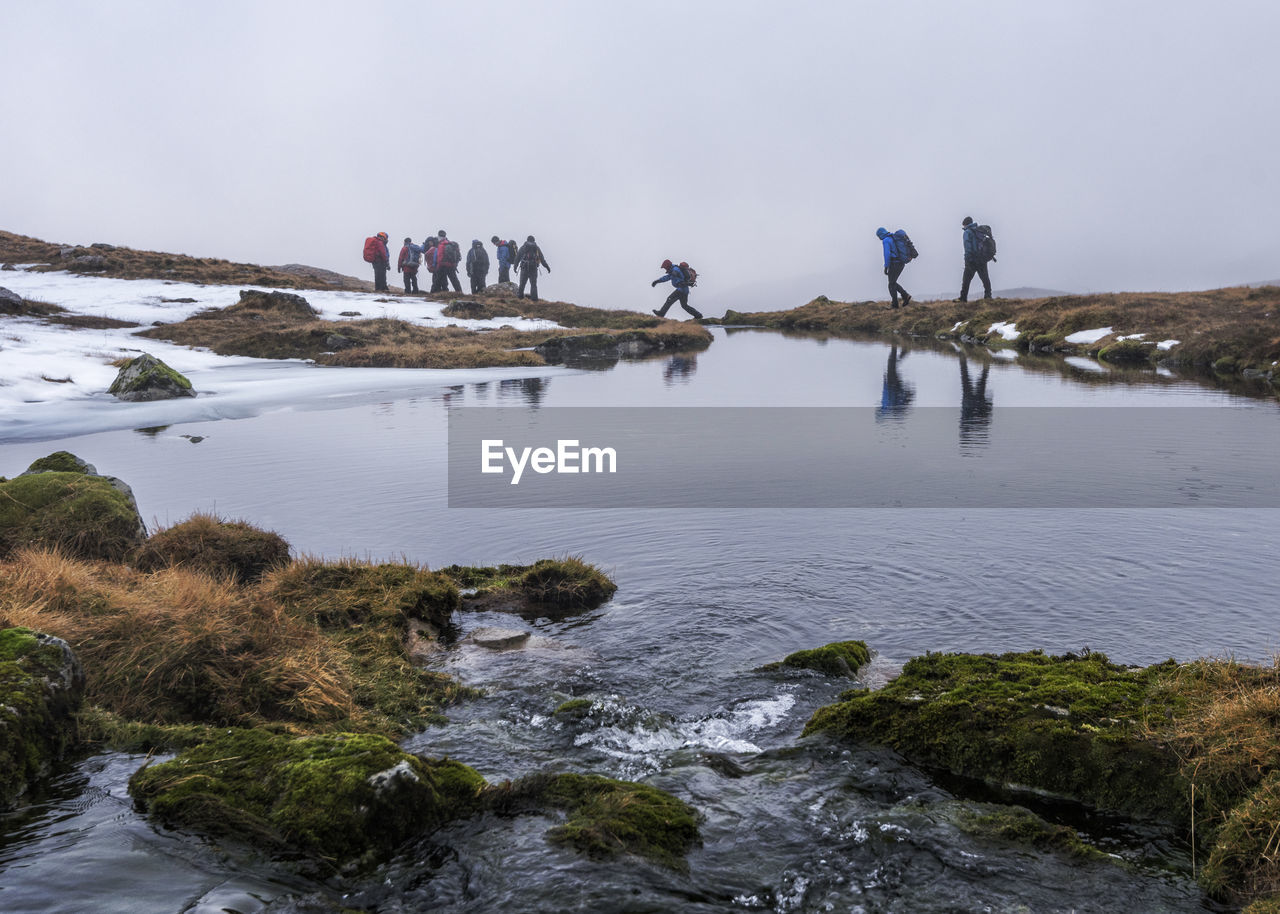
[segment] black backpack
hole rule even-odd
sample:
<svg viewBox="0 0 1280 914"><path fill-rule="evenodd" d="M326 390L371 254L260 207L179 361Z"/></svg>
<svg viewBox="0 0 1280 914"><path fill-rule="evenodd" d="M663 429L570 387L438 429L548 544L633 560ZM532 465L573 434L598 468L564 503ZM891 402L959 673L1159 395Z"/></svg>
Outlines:
<svg viewBox="0 0 1280 914"><path fill-rule="evenodd" d="M460 248L457 242L451 240L446 243L443 263L447 266L455 267L459 264L461 259Z"/></svg>
<svg viewBox="0 0 1280 914"><path fill-rule="evenodd" d="M482 245L477 245L472 247L471 251L473 268L476 272L485 273L489 270L489 259L487 253Z"/></svg>
<svg viewBox="0 0 1280 914"><path fill-rule="evenodd" d="M997 247L991 228L987 225L980 225L976 227L979 237L979 254L984 262L993 261L996 259Z"/></svg>
<svg viewBox="0 0 1280 914"><path fill-rule="evenodd" d="M892 234L895 241L894 246L900 260L906 264L918 257L918 251L906 232L903 230L898 230Z"/></svg>

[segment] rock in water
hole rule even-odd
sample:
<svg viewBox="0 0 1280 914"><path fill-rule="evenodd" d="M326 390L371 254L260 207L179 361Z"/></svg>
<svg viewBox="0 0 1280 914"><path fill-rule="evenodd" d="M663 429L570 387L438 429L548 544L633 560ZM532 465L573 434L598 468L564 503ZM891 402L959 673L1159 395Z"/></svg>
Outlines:
<svg viewBox="0 0 1280 914"><path fill-rule="evenodd" d="M495 650L506 649L521 646L529 639L530 634L523 631L493 627L482 627L471 633L471 638L477 645Z"/></svg>
<svg viewBox="0 0 1280 914"><path fill-rule="evenodd" d="M24 792L31 781L48 773L53 762L60 758L72 740L73 727L71 716L79 707L83 697L85 678L80 662L67 644L60 639L21 628L0 629L0 809L10 805Z"/></svg>
<svg viewBox="0 0 1280 914"><path fill-rule="evenodd" d="M133 359L121 369L108 391L119 399L127 401L146 401L196 396L189 380L148 353Z"/></svg>

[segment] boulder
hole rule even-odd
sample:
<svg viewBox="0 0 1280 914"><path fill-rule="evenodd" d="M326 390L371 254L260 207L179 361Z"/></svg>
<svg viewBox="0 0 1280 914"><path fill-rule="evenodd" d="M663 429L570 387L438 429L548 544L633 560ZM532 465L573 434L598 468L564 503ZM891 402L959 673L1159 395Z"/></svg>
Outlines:
<svg viewBox="0 0 1280 914"><path fill-rule="evenodd" d="M146 539L146 530L130 487L118 478L98 475L92 466L66 452L57 452L34 462L21 476L0 483L0 558L24 546L58 547L77 557L120 561Z"/></svg>
<svg viewBox="0 0 1280 914"><path fill-rule="evenodd" d="M108 391L119 399L127 401L146 401L196 396L190 381L158 359L148 353L133 359L122 368Z"/></svg>
<svg viewBox="0 0 1280 914"><path fill-rule="evenodd" d="M82 255L74 258L70 264L73 269L85 271L106 269L107 264L104 257L97 255Z"/></svg>
<svg viewBox="0 0 1280 914"><path fill-rule="evenodd" d="M144 767L130 779L129 792L148 814L179 827L239 838L271 853L294 855L301 852L344 870L386 859L401 843L479 810L485 779L473 769L448 759L429 759L407 753L385 736L343 733L298 738L259 730L229 730L165 763Z"/></svg>
<svg viewBox="0 0 1280 914"><path fill-rule="evenodd" d="M267 312L276 317L299 320L313 320L318 316L318 312L312 308L304 297L296 294L276 291L268 292L257 290L241 290L238 304L226 308L224 313L233 314L243 311Z"/></svg>
<svg viewBox="0 0 1280 914"><path fill-rule="evenodd" d="M0 271L16 271L16 267L10 263L5 263L0 266Z"/></svg>
<svg viewBox="0 0 1280 914"><path fill-rule="evenodd" d="M355 348L364 344L359 340L337 333L331 333L325 336L324 343L327 350L336 352L344 349Z"/></svg>
<svg viewBox="0 0 1280 914"><path fill-rule="evenodd" d="M79 660L63 640L22 628L0 629L0 808L11 806L35 779L46 775L73 742L74 726L71 718L83 700L85 677Z"/></svg>
<svg viewBox="0 0 1280 914"><path fill-rule="evenodd" d="M24 301L22 297L8 289L0 287L0 314L19 314L23 313L23 305Z"/></svg>
<svg viewBox="0 0 1280 914"><path fill-rule="evenodd" d="M495 650L500 650L518 647L526 643L530 636L530 632L494 627L483 627L471 632L471 640L479 646Z"/></svg>

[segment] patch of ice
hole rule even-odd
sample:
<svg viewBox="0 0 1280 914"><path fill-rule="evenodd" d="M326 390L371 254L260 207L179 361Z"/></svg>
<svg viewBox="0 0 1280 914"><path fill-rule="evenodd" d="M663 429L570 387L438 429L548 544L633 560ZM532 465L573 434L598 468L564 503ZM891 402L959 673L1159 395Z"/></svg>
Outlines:
<svg viewBox="0 0 1280 914"><path fill-rule="evenodd" d="M961 327L969 321L966 320L961 320L956 323L953 327L951 332L953 333L957 331Z"/></svg>
<svg viewBox="0 0 1280 914"><path fill-rule="evenodd" d="M1168 339L1170 340L1164 340L1157 343L1157 349L1161 351L1167 351L1180 344L1181 340Z"/></svg>
<svg viewBox="0 0 1280 914"><path fill-rule="evenodd" d="M1116 338L1120 341L1133 340L1143 340L1147 333L1136 333L1138 334L1123 335Z"/></svg>
<svg viewBox="0 0 1280 914"><path fill-rule="evenodd" d="M1020 337L1021 332L1017 330L1015 322L996 322L991 325L988 331L989 335L993 333L1000 335L1003 338L1011 341L1016 340Z"/></svg>
<svg viewBox="0 0 1280 914"><path fill-rule="evenodd" d="M1079 331L1065 337L1066 342L1074 344L1092 344L1112 334L1112 327L1105 327L1088 330Z"/></svg>
<svg viewBox="0 0 1280 914"><path fill-rule="evenodd" d="M1105 366L1098 362L1090 359L1074 356L1068 356L1064 361L1068 364L1080 369L1093 373L1108 373L1109 369Z"/></svg>

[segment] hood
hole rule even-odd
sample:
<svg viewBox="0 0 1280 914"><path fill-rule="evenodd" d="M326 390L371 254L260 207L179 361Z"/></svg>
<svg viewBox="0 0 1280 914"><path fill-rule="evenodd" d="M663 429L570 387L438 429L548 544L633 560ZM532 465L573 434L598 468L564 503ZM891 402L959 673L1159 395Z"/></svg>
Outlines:
<svg viewBox="0 0 1280 914"><path fill-rule="evenodd" d="M890 233L885 227L881 227L876 230L877 237L883 240L886 237L890 235Z"/></svg>
<svg viewBox="0 0 1280 914"><path fill-rule="evenodd" d="M478 246L483 246L483 242L477 239L473 239L472 244L473 247Z"/></svg>

